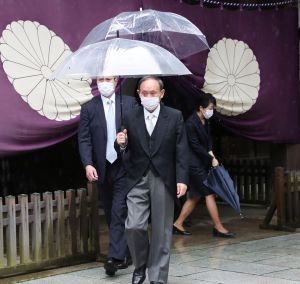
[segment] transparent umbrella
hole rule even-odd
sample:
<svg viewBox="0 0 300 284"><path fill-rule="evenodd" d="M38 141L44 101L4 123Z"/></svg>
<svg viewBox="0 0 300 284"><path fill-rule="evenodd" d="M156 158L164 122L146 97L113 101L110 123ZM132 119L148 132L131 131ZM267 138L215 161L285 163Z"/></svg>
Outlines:
<svg viewBox="0 0 300 284"><path fill-rule="evenodd" d="M159 46L146 42L117 38L85 46L79 49L68 57L53 73L51 77L52 80L59 79L82 79L95 78L99 76L140 77L144 75L171 76L189 75L192 74L181 61L168 51ZM121 118L123 122L122 94L121 96ZM120 88L120 95L122 93Z"/></svg>
<svg viewBox="0 0 300 284"><path fill-rule="evenodd" d="M144 75L172 76L181 75L190 75L191 73L182 62L167 50L151 43L127 39L118 38L96 43L85 46L79 49L68 57L53 73L52 79L68 79L95 78L99 76L140 77Z"/></svg>
<svg viewBox="0 0 300 284"><path fill-rule="evenodd" d="M124 12L119 14L113 18L107 20L94 27L84 40L80 47L83 47L93 43L117 37L141 40L159 45L167 49L179 58L184 58L209 48L205 35L191 22L183 16L169 12L164 12L148 9L150 10L146 10L131 12Z"/></svg>

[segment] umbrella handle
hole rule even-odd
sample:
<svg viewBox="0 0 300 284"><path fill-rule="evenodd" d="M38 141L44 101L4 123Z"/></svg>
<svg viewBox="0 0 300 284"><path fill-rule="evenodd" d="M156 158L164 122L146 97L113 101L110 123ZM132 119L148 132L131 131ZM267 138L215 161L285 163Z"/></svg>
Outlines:
<svg viewBox="0 0 300 284"><path fill-rule="evenodd" d="M123 120L123 105L122 90L122 82L120 81L119 89L120 95L120 108L121 124L121 131L125 130L124 129Z"/></svg>

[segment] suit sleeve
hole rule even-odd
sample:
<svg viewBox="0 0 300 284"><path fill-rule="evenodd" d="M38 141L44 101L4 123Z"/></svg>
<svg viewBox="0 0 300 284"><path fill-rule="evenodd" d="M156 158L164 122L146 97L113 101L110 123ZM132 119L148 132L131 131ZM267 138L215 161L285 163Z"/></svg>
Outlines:
<svg viewBox="0 0 300 284"><path fill-rule="evenodd" d="M196 130L193 124L189 122L187 123L186 124L186 128L188 140L191 150L198 155L198 156L205 164L210 165L211 165L213 157L211 156L205 148L199 141Z"/></svg>
<svg viewBox="0 0 300 284"><path fill-rule="evenodd" d="M123 149L122 147L118 145L117 140L117 138L114 143L114 147L117 153L120 154L125 152L127 148L127 144ZM123 122L124 130L125 128L128 132L127 116L128 115L124 114L123 118Z"/></svg>
<svg viewBox="0 0 300 284"><path fill-rule="evenodd" d="M189 151L186 133L185 127L182 115L180 113L177 120L176 129L176 179L177 183L182 183L187 185L188 184L189 170L188 155L188 151Z"/></svg>
<svg viewBox="0 0 300 284"><path fill-rule="evenodd" d="M92 146L91 135L90 131L89 126L90 121L88 112L86 108L82 107L81 110L80 114L80 118L78 134L78 140L80 156L84 167L88 165L93 165L92 152Z"/></svg>

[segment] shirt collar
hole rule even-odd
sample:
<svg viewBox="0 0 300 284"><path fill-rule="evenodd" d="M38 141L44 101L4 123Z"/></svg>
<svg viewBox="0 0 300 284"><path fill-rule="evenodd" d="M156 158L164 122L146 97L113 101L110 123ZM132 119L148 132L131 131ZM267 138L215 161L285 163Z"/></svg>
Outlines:
<svg viewBox="0 0 300 284"><path fill-rule="evenodd" d="M160 103L157 108L152 112L149 112L146 108L142 108L144 109L144 118L147 119L150 114L156 116L154 117L158 118L160 111Z"/></svg>
<svg viewBox="0 0 300 284"><path fill-rule="evenodd" d="M114 104L115 102L115 96L116 96L114 92L113 95L109 98L108 98L104 96L100 95L103 103L106 104L109 100L113 101Z"/></svg>

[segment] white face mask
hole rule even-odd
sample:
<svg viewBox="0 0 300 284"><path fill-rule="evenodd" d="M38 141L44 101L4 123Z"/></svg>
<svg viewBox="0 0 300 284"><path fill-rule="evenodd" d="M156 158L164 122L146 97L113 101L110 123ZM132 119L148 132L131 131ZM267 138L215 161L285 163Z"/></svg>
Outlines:
<svg viewBox="0 0 300 284"><path fill-rule="evenodd" d="M141 103L145 109L146 108L148 111L152 111L155 110L158 106L160 102L160 97L148 97L140 96L141 102Z"/></svg>
<svg viewBox="0 0 300 284"><path fill-rule="evenodd" d="M212 109L207 109L204 111L204 115L205 119L209 119L213 116L214 110Z"/></svg>
<svg viewBox="0 0 300 284"><path fill-rule="evenodd" d="M105 97L108 97L112 95L115 91L115 87L114 83L110 82L101 82L97 84L99 92L101 92L99 93Z"/></svg>

